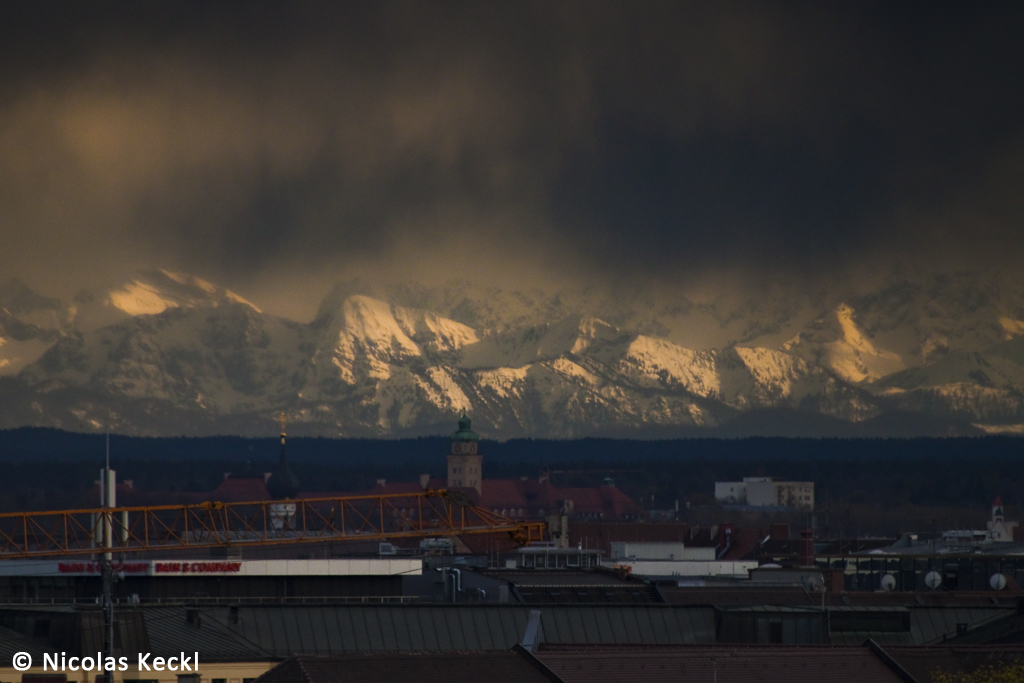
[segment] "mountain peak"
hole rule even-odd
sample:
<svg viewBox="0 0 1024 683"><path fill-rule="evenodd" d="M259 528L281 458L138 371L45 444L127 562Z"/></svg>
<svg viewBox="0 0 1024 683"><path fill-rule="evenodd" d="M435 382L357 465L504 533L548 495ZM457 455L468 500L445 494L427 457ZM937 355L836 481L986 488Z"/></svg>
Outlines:
<svg viewBox="0 0 1024 683"><path fill-rule="evenodd" d="M170 308L190 308L228 304L243 304L259 312L257 307L232 291L218 287L203 279L193 275L161 270L139 271L127 282L111 290L107 296L107 302L115 308L131 316L158 314Z"/></svg>

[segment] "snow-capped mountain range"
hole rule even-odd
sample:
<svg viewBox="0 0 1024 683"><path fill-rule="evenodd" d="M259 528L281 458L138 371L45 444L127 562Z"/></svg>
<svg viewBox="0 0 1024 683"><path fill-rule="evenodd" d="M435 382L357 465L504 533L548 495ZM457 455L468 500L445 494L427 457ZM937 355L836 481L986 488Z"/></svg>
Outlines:
<svg viewBox="0 0 1024 683"><path fill-rule="evenodd" d="M286 411L292 433L332 436L403 436L446 432L461 411L469 412L486 437L544 437L769 434L880 434L1024 432L1024 287L993 274L895 274L872 292L841 295L767 292L745 300L734 295L697 303L680 296L624 295L612 298L593 291L510 291L459 282L433 288L412 284L376 286L356 281L340 284L324 298L314 321L304 324L265 313L239 295L188 274L146 270L100 292L82 292L69 303L43 297L13 279L0 288L0 427L34 425L135 434L269 434L280 411Z"/></svg>

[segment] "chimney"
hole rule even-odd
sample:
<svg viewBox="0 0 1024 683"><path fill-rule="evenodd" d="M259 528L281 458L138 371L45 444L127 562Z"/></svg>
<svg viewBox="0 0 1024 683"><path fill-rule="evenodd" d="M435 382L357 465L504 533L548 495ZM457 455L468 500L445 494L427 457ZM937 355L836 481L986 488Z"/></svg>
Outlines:
<svg viewBox="0 0 1024 683"><path fill-rule="evenodd" d="M798 556L799 566L804 567L808 567L813 566L814 554L814 543L813 532L810 528L806 528L801 531L798 547Z"/></svg>
<svg viewBox="0 0 1024 683"><path fill-rule="evenodd" d="M419 479L421 488L426 489L428 488L430 479L430 473L424 473L420 475Z"/></svg>

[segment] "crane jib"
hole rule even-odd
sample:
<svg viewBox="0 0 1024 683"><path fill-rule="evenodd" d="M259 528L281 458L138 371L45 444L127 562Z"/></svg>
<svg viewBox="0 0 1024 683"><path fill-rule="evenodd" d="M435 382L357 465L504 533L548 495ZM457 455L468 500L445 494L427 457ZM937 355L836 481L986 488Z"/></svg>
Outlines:
<svg viewBox="0 0 1024 683"><path fill-rule="evenodd" d="M326 498L240 502L204 502L199 504L108 508L0 514L0 559L106 553L127 553L180 548L202 548L356 540L363 541L385 541L392 539L485 534L505 534L521 546L543 540L544 522L517 520L474 505L462 492L428 489L419 493L351 496Z"/></svg>

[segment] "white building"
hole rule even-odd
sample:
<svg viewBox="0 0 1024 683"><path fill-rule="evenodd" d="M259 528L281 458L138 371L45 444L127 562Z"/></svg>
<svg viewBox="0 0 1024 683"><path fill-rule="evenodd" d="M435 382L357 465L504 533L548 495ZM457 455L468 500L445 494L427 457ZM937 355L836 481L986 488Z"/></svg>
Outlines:
<svg viewBox="0 0 1024 683"><path fill-rule="evenodd" d="M992 503L992 515L990 520L986 522L986 530L947 530L942 533L942 542L953 545L969 545L973 546L997 543L1008 543L1013 542L1015 529L1019 523L1015 521L1004 520L1004 507L1000 496Z"/></svg>
<svg viewBox="0 0 1024 683"><path fill-rule="evenodd" d="M716 559L715 547L685 547L683 543L639 542L610 542L610 561L617 561L623 560L640 561L707 561Z"/></svg>
<svg viewBox="0 0 1024 683"><path fill-rule="evenodd" d="M814 509L814 482L797 482L775 481L770 477L745 477L742 482L715 482L715 497L720 503L764 507L768 506L787 507L810 510Z"/></svg>

